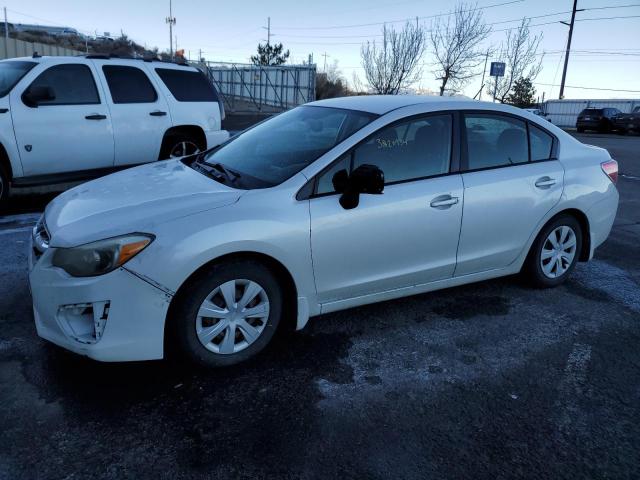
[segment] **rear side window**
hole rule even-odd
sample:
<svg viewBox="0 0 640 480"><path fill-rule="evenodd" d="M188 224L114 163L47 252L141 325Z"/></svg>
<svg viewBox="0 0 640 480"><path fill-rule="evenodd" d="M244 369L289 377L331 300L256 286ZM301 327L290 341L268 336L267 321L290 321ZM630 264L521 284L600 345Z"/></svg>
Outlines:
<svg viewBox="0 0 640 480"><path fill-rule="evenodd" d="M55 96L53 100L38 103L43 106L48 105L73 105L96 104L100 103L99 95L97 89L92 73L88 66L81 64L63 64L50 67L38 76L31 84L28 88L39 87L48 87L52 89Z"/></svg>
<svg viewBox="0 0 640 480"><path fill-rule="evenodd" d="M146 74L140 69L135 67L123 66L106 65L102 67L111 95L112 99L115 104L146 103L154 103L157 99L157 94Z"/></svg>
<svg viewBox="0 0 640 480"><path fill-rule="evenodd" d="M473 170L524 163L529 161L527 132L525 122L511 117L492 114L474 114L465 114L465 120L467 143L468 170Z"/></svg>
<svg viewBox="0 0 640 480"><path fill-rule="evenodd" d="M155 71L167 87L176 100L182 102L218 102L218 96L213 86L201 72L197 72L173 69L156 68Z"/></svg>
<svg viewBox="0 0 640 480"><path fill-rule="evenodd" d="M536 127L532 124L529 124L529 133L531 153L531 161L547 160L551 158L553 143L553 137L542 130Z"/></svg>

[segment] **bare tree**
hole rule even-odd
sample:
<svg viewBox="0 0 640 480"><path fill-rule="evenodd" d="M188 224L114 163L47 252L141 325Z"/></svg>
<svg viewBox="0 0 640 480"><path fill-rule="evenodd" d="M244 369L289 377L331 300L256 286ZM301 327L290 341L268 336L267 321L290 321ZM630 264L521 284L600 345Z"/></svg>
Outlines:
<svg viewBox="0 0 640 480"><path fill-rule="evenodd" d="M482 11L475 5L466 4L461 2L457 4L454 11L443 20L439 18L432 24L430 39L436 61L435 76L440 83L440 96L444 95L445 91L457 92L472 78L481 73L477 70L484 60L486 54L478 49L480 43L487 38L491 30L483 20Z"/></svg>
<svg viewBox="0 0 640 480"><path fill-rule="evenodd" d="M517 29L508 31L506 40L501 46L498 52L498 60L505 62L505 75L501 77L494 77L489 83L486 93L493 95L496 91L496 97L500 102L504 103L516 81L520 79L528 79L532 83L542 70L543 55L538 55L538 48L543 37L542 32L538 35L532 35L529 29L530 19L524 18Z"/></svg>
<svg viewBox="0 0 640 480"><path fill-rule="evenodd" d="M423 27L419 25L416 20L416 24L408 21L401 31L397 31L392 27L384 26L382 31L383 37L382 42L372 41L362 45L361 50L362 64L367 82L372 90L379 94L397 94L405 90L418 81L422 73L419 64L426 46L426 35Z"/></svg>

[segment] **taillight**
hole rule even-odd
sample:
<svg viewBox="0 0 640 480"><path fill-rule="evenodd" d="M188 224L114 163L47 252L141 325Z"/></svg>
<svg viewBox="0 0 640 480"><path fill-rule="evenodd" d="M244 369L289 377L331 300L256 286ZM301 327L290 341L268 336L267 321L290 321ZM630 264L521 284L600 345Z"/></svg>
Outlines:
<svg viewBox="0 0 640 480"><path fill-rule="evenodd" d="M618 177L618 162L614 160L611 160L601 163L601 167L604 172L611 180L614 184L617 183Z"/></svg>

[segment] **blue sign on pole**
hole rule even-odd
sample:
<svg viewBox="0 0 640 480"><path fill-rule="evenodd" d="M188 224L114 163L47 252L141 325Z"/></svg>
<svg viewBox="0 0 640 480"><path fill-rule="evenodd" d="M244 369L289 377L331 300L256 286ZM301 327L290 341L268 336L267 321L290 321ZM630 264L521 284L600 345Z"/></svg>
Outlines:
<svg viewBox="0 0 640 480"><path fill-rule="evenodd" d="M505 66L506 66L504 62L492 62L491 64L490 75L495 77L504 76L505 72Z"/></svg>

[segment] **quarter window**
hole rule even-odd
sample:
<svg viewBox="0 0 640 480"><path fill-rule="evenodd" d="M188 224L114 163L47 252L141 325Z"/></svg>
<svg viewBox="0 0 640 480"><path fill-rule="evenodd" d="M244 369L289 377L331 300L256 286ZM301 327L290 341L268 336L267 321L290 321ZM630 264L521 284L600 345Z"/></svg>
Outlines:
<svg viewBox="0 0 640 480"><path fill-rule="evenodd" d="M81 64L63 64L51 67L39 75L31 84L29 88L38 87L47 87L51 88L55 96L53 100L40 102L39 105L69 105L100 104L100 99L92 73L88 66Z"/></svg>
<svg viewBox="0 0 640 480"><path fill-rule="evenodd" d="M553 143L553 138L548 134L539 128L535 127L533 124L529 124L529 136L531 152L531 161L547 160L551 158Z"/></svg>
<svg viewBox="0 0 640 480"><path fill-rule="evenodd" d="M145 103L154 103L157 99L157 94L146 74L140 69L135 67L121 66L113 66L103 66L103 70L111 95L114 104Z"/></svg>
<svg viewBox="0 0 640 480"><path fill-rule="evenodd" d="M178 102L218 102L218 96L214 87L202 73L193 71L173 69L155 68L156 72Z"/></svg>
<svg viewBox="0 0 640 480"><path fill-rule="evenodd" d="M489 114L467 114L465 118L467 145L468 170L473 170L525 163L529 160L527 133L525 122L520 120L505 116Z"/></svg>

